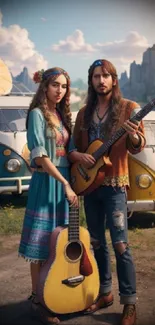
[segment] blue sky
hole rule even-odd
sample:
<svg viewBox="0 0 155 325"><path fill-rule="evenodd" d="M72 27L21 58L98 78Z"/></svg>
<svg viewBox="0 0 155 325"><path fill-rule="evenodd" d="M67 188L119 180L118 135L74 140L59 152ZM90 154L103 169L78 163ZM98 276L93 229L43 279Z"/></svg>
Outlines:
<svg viewBox="0 0 155 325"><path fill-rule="evenodd" d="M59 66L67 70L72 80L81 78L86 81L90 64L96 59L103 58L110 60L115 64L119 75L126 70L129 74L129 67L131 62L135 61L141 64L143 52L149 47L152 47L155 42L155 2L151 0L91 0L35 0L0 0L0 56L7 64L14 75L18 74L22 70L24 66L27 66L31 76L37 70L43 68L45 69L54 66Z"/></svg>

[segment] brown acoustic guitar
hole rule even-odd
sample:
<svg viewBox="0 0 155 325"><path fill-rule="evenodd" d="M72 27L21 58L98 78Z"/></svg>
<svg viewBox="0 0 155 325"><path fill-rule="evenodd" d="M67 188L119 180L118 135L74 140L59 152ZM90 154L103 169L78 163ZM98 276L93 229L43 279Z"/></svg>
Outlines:
<svg viewBox="0 0 155 325"><path fill-rule="evenodd" d="M52 312L58 314L65 314L83 311L91 305L97 297L99 292L99 277L97 264L92 251L90 241L90 237L88 231L83 227L79 227L79 210L71 207L69 217L69 225L65 227L58 227L51 233L50 248L50 255L47 261L41 267L39 279L37 286L37 295L41 303Z"/></svg>
<svg viewBox="0 0 155 325"><path fill-rule="evenodd" d="M71 184L73 189L77 195L83 195L87 194L91 192L103 183L104 178L105 174L104 169L105 165L110 167L112 165L108 156L107 153L113 144L123 136L126 132L124 128L120 127L113 135L111 139L104 143L103 141L97 139L91 143L85 153L91 154L95 158L96 162L93 167L88 169L78 162L74 163L71 167ZM135 114L129 121L141 121L153 108L155 104L155 98L151 101Z"/></svg>

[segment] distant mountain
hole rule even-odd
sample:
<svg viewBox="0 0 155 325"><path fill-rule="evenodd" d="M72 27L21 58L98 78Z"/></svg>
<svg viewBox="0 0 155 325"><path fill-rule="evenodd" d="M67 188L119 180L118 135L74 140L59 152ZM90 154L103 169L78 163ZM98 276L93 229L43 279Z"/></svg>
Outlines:
<svg viewBox="0 0 155 325"><path fill-rule="evenodd" d="M31 92L35 92L37 88L37 86L30 77L28 73L28 69L25 67L24 67L22 72L18 75L16 77L12 76L13 82L13 87L11 92L26 92L24 93Z"/></svg>
<svg viewBox="0 0 155 325"><path fill-rule="evenodd" d="M83 80L79 78L80 79L74 80L76 81L71 82L71 87L73 88L77 88L81 90L87 90L87 86L86 82L85 84Z"/></svg>
<svg viewBox="0 0 155 325"><path fill-rule="evenodd" d="M153 47L147 49L143 54L142 64L136 64L136 62L135 61L131 63L130 68L130 74L129 78L123 73L119 81L120 86L123 96L129 99L134 100L140 102L147 102L151 99L155 97L155 45L154 43Z"/></svg>

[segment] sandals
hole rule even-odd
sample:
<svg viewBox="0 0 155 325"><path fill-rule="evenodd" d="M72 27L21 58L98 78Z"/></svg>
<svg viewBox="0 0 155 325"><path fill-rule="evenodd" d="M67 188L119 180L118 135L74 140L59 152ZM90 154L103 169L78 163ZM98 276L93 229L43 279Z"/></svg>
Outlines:
<svg viewBox="0 0 155 325"><path fill-rule="evenodd" d="M114 300L113 297L112 293L110 293L107 295L100 294L97 298L95 302L87 309L84 312L85 315L90 314L92 314L97 311L103 308L106 308L112 305Z"/></svg>
<svg viewBox="0 0 155 325"><path fill-rule="evenodd" d="M55 324L59 324L60 322L60 320L55 316L51 313L43 306L41 304L37 299L36 294L32 292L32 293L28 298L31 302L31 311L30 309L31 314L31 318L37 321L41 321L44 324L48 325Z"/></svg>
<svg viewBox="0 0 155 325"><path fill-rule="evenodd" d="M28 298L28 300L32 301L33 302L34 302L36 297L36 293L33 292L33 290L31 294Z"/></svg>

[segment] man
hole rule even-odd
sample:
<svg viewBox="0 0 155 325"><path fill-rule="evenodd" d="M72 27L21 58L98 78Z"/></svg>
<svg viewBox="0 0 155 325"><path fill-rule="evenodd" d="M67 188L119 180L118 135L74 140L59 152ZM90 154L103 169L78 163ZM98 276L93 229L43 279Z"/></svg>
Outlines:
<svg viewBox="0 0 155 325"><path fill-rule="evenodd" d="M145 140L143 130L143 123L134 123L129 120L133 114L135 109L140 106L136 103L122 98L119 87L117 73L115 68L112 63L106 60L97 60L89 67L88 78L88 94L86 104L78 113L74 130L74 144L78 151L71 151L69 157L72 162L78 161L88 168L95 164L95 160L91 154L84 153L88 147L90 143L96 139L107 141L117 129L123 126L126 131L124 135L112 146L109 155L112 165L110 168L105 167L105 177L102 185L92 192L84 196L84 204L87 224L91 237L95 256L98 266L100 278L100 292L97 300L85 313L92 313L101 308L107 307L113 303L113 296L111 290L112 281L110 265L110 259L105 234L105 218L106 218L110 231L111 238L116 259L117 273L119 287L120 303L124 305L121 321L121 325L134 325L136 320L136 281L135 270L128 243L127 232L127 208L126 189L129 185L128 164L128 152L135 154L139 152L144 148Z"/></svg>

